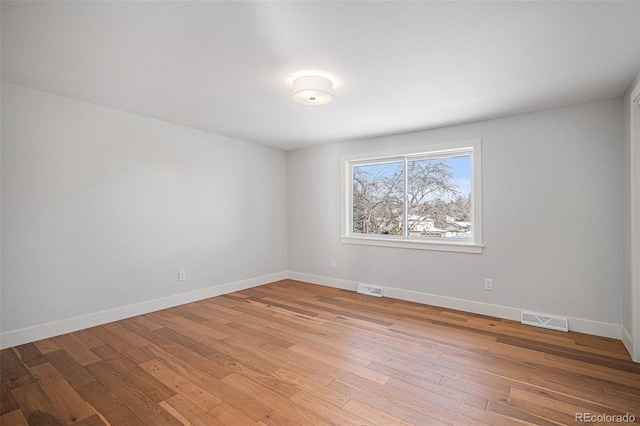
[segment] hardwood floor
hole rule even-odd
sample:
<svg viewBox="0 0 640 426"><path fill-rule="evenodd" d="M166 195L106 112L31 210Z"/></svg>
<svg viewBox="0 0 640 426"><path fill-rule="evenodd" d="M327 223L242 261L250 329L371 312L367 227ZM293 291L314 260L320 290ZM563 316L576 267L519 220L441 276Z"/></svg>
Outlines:
<svg viewBox="0 0 640 426"><path fill-rule="evenodd" d="M146 425L254 425L258 424L347 425L575 424L576 415L631 415L640 424L640 365L632 362L620 341L570 332L565 333L524 326L519 323L385 298L378 298L289 280L270 284L12 348L1 351L1 419L3 425Z"/></svg>

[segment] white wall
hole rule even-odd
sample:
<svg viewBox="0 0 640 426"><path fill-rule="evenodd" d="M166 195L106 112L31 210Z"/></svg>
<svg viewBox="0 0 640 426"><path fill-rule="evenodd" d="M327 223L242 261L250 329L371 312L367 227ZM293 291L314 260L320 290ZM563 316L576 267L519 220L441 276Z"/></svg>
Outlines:
<svg viewBox="0 0 640 426"><path fill-rule="evenodd" d="M631 122L630 111L631 93L640 82L640 72L635 78L622 99L623 105L623 189L623 278L622 323L624 330L623 340L631 353L632 351L632 338L638 331L634 329L633 316L634 305L633 300L634 290L633 292L632 271L633 266L632 259L632 238L631 213L632 209L631 204L631 181L638 178L631 175L633 158L632 160L631 147L633 143L631 139Z"/></svg>
<svg viewBox="0 0 640 426"><path fill-rule="evenodd" d="M1 331L5 333L111 309L286 271L286 153L281 151L35 90L3 83L2 92L1 227L2 231ZM187 270L187 280L179 283L176 276L182 267Z"/></svg>
<svg viewBox="0 0 640 426"><path fill-rule="evenodd" d="M289 152L288 200L289 204L288 253L289 271L304 275L359 282L470 301L554 314L612 325L617 331L621 322L622 274L622 110L621 99L425 131L319 147ZM481 255L340 244L340 157L345 155L474 138L482 138L484 241L486 248ZM494 292L483 290L484 277L494 278ZM329 269L329 259L336 259L337 269Z"/></svg>

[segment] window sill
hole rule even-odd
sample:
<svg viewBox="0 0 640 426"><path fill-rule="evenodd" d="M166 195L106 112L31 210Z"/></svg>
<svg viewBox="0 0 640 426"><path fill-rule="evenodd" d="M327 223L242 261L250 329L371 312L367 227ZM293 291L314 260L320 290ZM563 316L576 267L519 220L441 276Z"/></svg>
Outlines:
<svg viewBox="0 0 640 426"><path fill-rule="evenodd" d="M391 247L398 248L455 252L477 254L482 254L484 245L473 243L423 241L399 239L353 236L341 236L341 243L374 246Z"/></svg>

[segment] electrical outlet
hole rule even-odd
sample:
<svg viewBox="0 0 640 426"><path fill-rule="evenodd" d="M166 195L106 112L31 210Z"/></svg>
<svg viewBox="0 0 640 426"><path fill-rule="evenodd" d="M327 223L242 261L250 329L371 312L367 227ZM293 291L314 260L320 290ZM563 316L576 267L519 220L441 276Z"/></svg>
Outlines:
<svg viewBox="0 0 640 426"><path fill-rule="evenodd" d="M185 281L186 279L186 270L179 270L178 277L178 281Z"/></svg>
<svg viewBox="0 0 640 426"><path fill-rule="evenodd" d="M335 259L330 259L330 268L335 269L336 267L336 263Z"/></svg>
<svg viewBox="0 0 640 426"><path fill-rule="evenodd" d="M485 290L489 291L493 291L493 279L487 278L485 278Z"/></svg>

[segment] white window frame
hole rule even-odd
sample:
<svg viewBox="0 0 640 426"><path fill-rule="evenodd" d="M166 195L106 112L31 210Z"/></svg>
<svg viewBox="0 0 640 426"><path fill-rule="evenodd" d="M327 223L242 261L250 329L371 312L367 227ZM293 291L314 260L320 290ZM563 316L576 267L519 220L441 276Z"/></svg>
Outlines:
<svg viewBox="0 0 640 426"><path fill-rule="evenodd" d="M450 142L420 147L356 155L345 156L341 157L341 242L349 244L443 251L481 254L484 246L482 238L481 143L480 138L466 141ZM353 166L412 160L416 158L445 158L459 153L470 154L471 158L472 202L471 210L472 224L471 228L472 236L471 241L453 240L440 241L433 239L426 239L408 238L404 236L385 236L353 233ZM406 223L408 215L405 201L404 218Z"/></svg>

